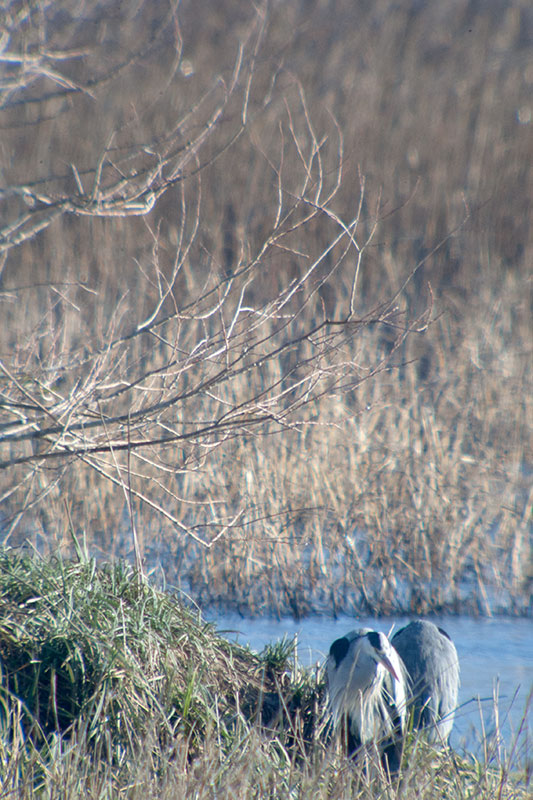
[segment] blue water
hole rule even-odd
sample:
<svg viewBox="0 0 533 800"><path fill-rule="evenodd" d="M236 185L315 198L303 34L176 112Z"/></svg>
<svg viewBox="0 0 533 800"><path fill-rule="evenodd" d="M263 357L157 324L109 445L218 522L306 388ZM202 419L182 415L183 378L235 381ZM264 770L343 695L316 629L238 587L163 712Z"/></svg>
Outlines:
<svg viewBox="0 0 533 800"><path fill-rule="evenodd" d="M461 670L461 685L458 709L451 738L452 747L461 752L471 752L487 761L510 755L516 765L531 757L531 744L533 733L533 622L528 619L479 619L451 617L443 619L431 618L447 631L457 647ZM388 633L393 625L397 628L406 623L408 618L383 619L342 617L337 619L312 617L296 622L291 617L278 620L267 618L248 619L231 614L212 617L220 632L226 637L259 651L267 644L281 639L285 636L291 639L297 634L298 658L303 665L323 664L332 641L352 629L365 626ZM494 739L495 721L495 708L499 717L499 724L502 740L498 746Z"/></svg>

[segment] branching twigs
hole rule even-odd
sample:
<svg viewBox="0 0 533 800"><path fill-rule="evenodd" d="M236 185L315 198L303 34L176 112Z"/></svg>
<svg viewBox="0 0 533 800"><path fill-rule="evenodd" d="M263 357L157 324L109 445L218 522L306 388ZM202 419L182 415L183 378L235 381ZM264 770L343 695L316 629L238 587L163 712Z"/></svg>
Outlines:
<svg viewBox="0 0 533 800"><path fill-rule="evenodd" d="M54 2L41 3L39 10L41 17L36 25L34 9L21 11L19 4L7 2L5 16L0 43L0 64L13 65L9 73L0 84L0 110L8 110L67 97L74 94L85 93L91 96L96 88L115 79L122 72L133 64L146 58L153 49L159 46L165 31L172 26L176 44L176 56L181 60L181 36L176 23L175 9L172 2L167 12L159 21L152 35L143 47L134 49L105 72L99 69L84 80L76 83L69 79L66 73L50 73L49 63L65 62L67 66L74 60L85 59L94 54L91 48L76 48L68 49L53 47L47 41L49 33L45 21L47 13L54 6ZM58 89L39 91L29 96L27 90L44 77L50 77ZM83 8L78 8L75 15L83 21Z"/></svg>
<svg viewBox="0 0 533 800"><path fill-rule="evenodd" d="M61 449L0 462L0 469L17 464L54 458L62 454L78 455L84 453L127 449L191 439L222 430L226 427L242 424L240 405L232 406L231 417L228 411L220 418L209 423L191 423L194 429L178 435L124 442L114 439L112 444L94 445L94 436L99 437L103 429L107 438L112 425L122 427L134 423L144 426L158 419L160 414L196 397L212 393L216 386L224 386L247 373L252 373L276 361L285 353L289 353L304 342L316 340L320 331L326 331L329 323L325 322L278 345L272 335L251 345L245 353L241 349L240 335L217 351L201 356L209 361L222 356L221 364L214 375L197 384L188 392L168 397L155 404L142 404L138 411L112 416L108 414L95 419L86 400L77 404L77 409L64 401L48 408L31 392L23 387L0 362L0 367L29 402L29 407L35 413L31 420L27 417L11 423L9 429L5 429L1 440L12 443L42 439L47 440L54 439L58 447L67 434L88 436L90 431L94 431L91 445L81 448L66 446ZM338 332L326 334L311 359L302 359L294 364L293 370L300 366L311 370L307 379L311 380L313 365L334 352ZM334 327L387 323L390 319L391 309L386 310L359 321L338 321ZM246 403L253 407L260 397L273 393L281 378L270 384ZM65 418L63 424L40 427L38 411L41 411L40 420ZM245 418L246 424L256 425L272 417L268 414ZM270 404L275 404L288 392L298 388L300 382L290 382L290 389L274 397ZM4 407L15 409L20 406L19 401L4 401ZM93 401L102 409L103 399L97 391ZM259 348L264 344L270 344L270 349L264 352ZM137 386L146 379L146 375L136 381ZM130 384L124 391L132 390L135 384ZM247 364L240 364L246 358ZM226 360L231 353L231 361Z"/></svg>
<svg viewBox="0 0 533 800"><path fill-rule="evenodd" d="M242 46L238 51L229 85L217 76L213 86L180 118L164 142L156 140L137 146L129 146L116 161L111 145L114 135L110 137L108 146L101 154L92 172L94 182L90 192L84 192L77 165L72 166L78 193L60 195L36 189L31 180L23 186L14 186L0 192L9 209L5 216L14 220L0 229L0 253L32 239L63 214L97 217L125 217L147 215L162 195L185 179L188 166L194 163L193 173L204 166L199 162L199 152L218 127L230 102L239 89L243 80L244 53ZM50 71L46 64L47 53L32 57L30 70L25 57L3 53L0 60L24 64L29 74L50 77ZM241 113L243 122L230 137L230 143L240 134L246 121L247 95ZM9 203L20 198L31 211L17 211L16 203L11 210ZM248 66L249 72L244 78L249 86L253 76L255 55ZM259 32L252 46L255 53L261 39L264 22L260 20ZM219 152L223 151L228 144L219 144ZM56 181L57 177L49 176L48 183ZM80 53L72 53L71 58L80 57ZM78 91L78 87L68 86L69 89ZM68 53L61 56L67 60ZM181 39L178 47L181 54Z"/></svg>
<svg viewBox="0 0 533 800"><path fill-rule="evenodd" d="M364 257L379 222L379 205L370 222L362 218L366 187L362 176L351 217L338 212L345 173L343 133L329 115L329 132L319 132L301 84L293 80L294 94L282 97L278 144L262 141L259 125L249 131L256 157L262 156L274 181L273 201L264 209L263 233L230 270L218 270L215 254L207 253L209 269L204 271L207 249L202 239L203 209L207 199L203 183L206 172L255 121L267 101L252 103L260 47L266 24L265 6L243 40L228 79L218 77L177 119L169 131L142 144L125 145L119 141L120 129L113 130L90 170L70 165L74 193L50 191L55 179L29 181L4 192L10 222L0 233L0 251L9 252L13 247L31 239L61 215L119 218L147 215L170 188L179 199L176 232L171 257L167 240L163 246L159 223L145 219L151 242L151 259L140 253L135 276L143 289L130 301L125 290L119 303L129 313L127 330L117 330L118 309L105 330L76 346L59 314L56 335L67 345L50 348L42 358L32 355L33 375L17 362L0 362L0 474L13 476L9 497L13 502L36 478L42 478L46 499L59 492L70 474L81 474L114 504L120 488L138 566L143 570L142 533L136 521L139 507L207 547L246 523L248 509L242 497L219 512L213 499L203 502L211 517L192 524L180 507L200 505L196 495L176 486L242 441L303 430L311 424L312 406L331 394L356 389L386 369L390 353L363 367L356 355L356 336L381 324L399 328L391 354L417 323L403 320L395 302L385 300L364 313L356 314L358 280ZM318 292L342 272L335 312L323 313ZM82 317L82 306L72 300L68 289L62 292L62 302L74 319ZM324 231L320 246L307 235L315 224ZM291 279L284 274L284 265L291 263ZM27 208L17 216L16 208L24 203ZM33 499L21 507L33 510ZM150 300L143 306L143 290ZM273 78L266 92L273 93Z"/></svg>
<svg viewBox="0 0 533 800"><path fill-rule="evenodd" d="M200 172L195 206L191 209L182 183L180 230L171 274L167 279L154 256L154 275L159 297L149 316L136 325L134 335L109 340L106 350L62 366L74 387L67 398L56 392L50 405L44 405L33 389L26 388L5 368L13 390L4 395L4 406L15 418L3 428L3 443L14 449L0 464L0 470L34 464L49 465L78 459L124 491L131 514L133 497L177 525L177 517L145 491L131 461L135 458L149 465L162 491L175 496L164 476L166 471L161 455L177 445L185 448L174 468L184 472L191 468L190 447L209 453L231 440L263 430L297 428L306 424L305 407L328 392L353 388L373 376L385 365L380 362L363 372L344 351L343 343L360 329L378 323L388 324L397 312L387 303L359 319L354 318L353 300L362 256L375 228L360 247L356 238L364 195L363 179L356 216L346 225L331 207L342 182L343 164L342 136L339 131L335 170L323 166L325 137L317 138L302 90L298 88L305 129L300 136L291 107L286 104L290 139L295 146L303 178L298 192L285 189L285 140L282 135L279 165L272 164L278 188L278 200L270 232L249 262L216 286L203 285L199 292L175 308L174 315L159 317L167 298L176 303L174 292L180 272L192 256L201 216ZM295 280L261 302L247 303L247 294L262 277L265 263L279 250L310 260L292 244L313 220L322 215L341 229ZM76 198L76 213L110 213L113 208L125 215L148 192L152 192L172 159L163 157L128 199L116 195L129 187L126 179L102 189L105 153L97 166L92 191L83 209ZM339 318L310 323L302 314L319 289L352 249L357 254L350 306ZM141 335L146 343L155 338L169 353L162 364L133 374L116 366L130 361L129 353ZM183 158L193 158L198 167L197 149L225 106L220 105ZM344 240L341 255L325 270L328 255ZM25 442L44 443L30 453L16 452ZM235 91L242 66L239 60L229 91ZM111 352L119 383L109 380ZM60 211L73 209L72 200L67 200ZM176 392L165 387L170 374ZM80 377L92 359L88 377ZM287 362L281 374L276 365Z"/></svg>

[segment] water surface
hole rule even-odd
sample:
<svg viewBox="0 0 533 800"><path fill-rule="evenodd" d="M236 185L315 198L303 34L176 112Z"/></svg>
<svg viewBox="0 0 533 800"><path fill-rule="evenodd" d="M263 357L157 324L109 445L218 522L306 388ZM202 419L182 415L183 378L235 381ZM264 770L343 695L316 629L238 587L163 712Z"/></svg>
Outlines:
<svg viewBox="0 0 533 800"><path fill-rule="evenodd" d="M456 645L461 666L461 685L459 697L459 707L450 743L459 751L469 751L486 760L496 758L504 752L511 753L521 762L532 754L525 751L528 745L531 752L533 705L530 695L533 689L533 624L532 620L503 618L483 619L449 617L431 619L445 629ZM248 644L254 651L261 651L266 644L297 635L299 661L306 666L323 663L332 641L354 628L366 626L386 633L408 622L407 618L384 619L341 617L334 619L322 617L312 617L296 622L293 618L273 619L268 617L249 619L233 614L211 617L223 635L242 644ZM503 736L502 746L498 750L492 739L491 748L487 747L487 736L492 738L495 728L495 708L499 717L498 725Z"/></svg>

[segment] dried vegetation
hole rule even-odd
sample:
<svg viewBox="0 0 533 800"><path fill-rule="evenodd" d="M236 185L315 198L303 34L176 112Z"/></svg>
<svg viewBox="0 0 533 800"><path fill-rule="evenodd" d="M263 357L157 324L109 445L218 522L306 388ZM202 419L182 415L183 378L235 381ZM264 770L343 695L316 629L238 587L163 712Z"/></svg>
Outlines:
<svg viewBox="0 0 533 800"><path fill-rule="evenodd" d="M0 523L3 541L71 552L71 531L97 555L130 557L141 570L157 570L200 602L254 612L356 611L425 613L434 610L523 613L531 608L532 410L531 361L531 199L533 195L532 16L528 0L430 3L352 2L210 3L200 15L194 1L13 3L8 1L2 29L0 104L1 149L0 406Z"/></svg>

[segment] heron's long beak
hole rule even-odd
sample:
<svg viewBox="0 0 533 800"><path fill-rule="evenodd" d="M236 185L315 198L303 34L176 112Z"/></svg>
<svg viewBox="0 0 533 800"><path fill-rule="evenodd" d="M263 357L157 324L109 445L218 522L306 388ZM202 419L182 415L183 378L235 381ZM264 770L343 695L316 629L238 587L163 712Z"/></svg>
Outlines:
<svg viewBox="0 0 533 800"><path fill-rule="evenodd" d="M399 682L399 678L396 671L393 666L390 660L382 653L378 654L378 659L396 681Z"/></svg>

